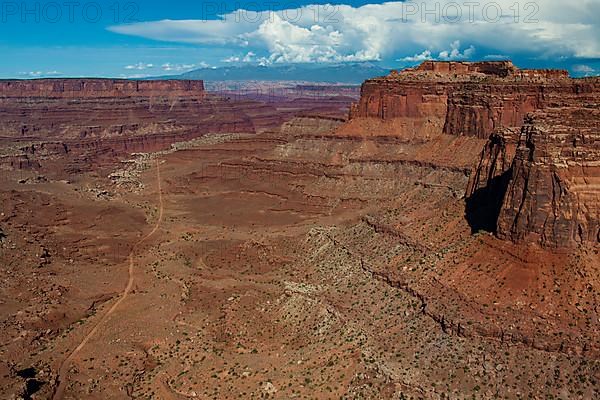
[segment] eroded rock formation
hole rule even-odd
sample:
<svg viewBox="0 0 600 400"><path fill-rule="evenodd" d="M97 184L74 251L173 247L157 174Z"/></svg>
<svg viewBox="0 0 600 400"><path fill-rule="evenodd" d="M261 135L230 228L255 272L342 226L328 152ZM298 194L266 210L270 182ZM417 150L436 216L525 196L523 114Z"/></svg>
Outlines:
<svg viewBox="0 0 600 400"><path fill-rule="evenodd" d="M564 103L563 99L576 96L593 98L593 94L598 92L598 82L591 80L572 80L566 71L556 70L520 70L509 61L472 63L462 62L426 62L418 67L393 73L388 76L369 80L363 83L360 102L353 106L350 113L351 118L376 118L384 120L392 120L398 118L414 118L422 120L440 119L444 121L443 130L446 134L472 136L487 139L491 133L499 129L517 129L521 127L525 116L530 112L543 108L556 106Z"/></svg>
<svg viewBox="0 0 600 400"><path fill-rule="evenodd" d="M444 134L445 118L411 117L390 119L356 118L348 124L331 117L339 98L323 117L312 115L317 101L282 101L277 107L289 115L305 108L304 117L291 120L278 130L253 133L209 135L154 155L140 155L121 166L93 164L85 157L132 149L137 141L174 140L179 133L162 123L148 136L139 130L107 137L102 132L83 138L71 134L32 141L33 136L0 137L0 144L13 145L31 161L42 158L44 172L7 170L0 173L0 228L6 235L0 253L1 329L0 398L18 398L29 379L39 379L43 386L33 397L50 398L62 381L67 398L87 398L92 391L99 398L164 396L211 397L260 397L275 390L282 397L416 398L571 398L600 398L597 381L600 335L598 328L598 246L557 251L498 239L491 235L474 235L464 216L464 190L491 196L500 215L504 194L496 198L497 187L511 188L519 221L536 220L550 205L539 207L550 174L558 174L567 193L577 193L577 202L562 202L558 211L577 209L581 220L592 221L593 161L596 153L594 95L579 92L577 99L555 97L573 107L547 107L521 128L496 128L489 142L479 137ZM280 116L265 109L242 109L234 99L230 108L248 116L255 127L269 125ZM75 172L91 164L92 170L55 176L45 173L51 160L67 159ZM108 318L102 319L123 294L131 261L136 290ZM507 235L530 240L532 227L510 223ZM95 327L100 327L69 364L64 361ZM478 71L514 72L503 64L481 64ZM513 178L513 160L516 153L523 166L517 177L529 176L524 182ZM165 109L151 117L175 118L174 124L188 121ZM74 125L86 126L84 113L67 115ZM157 222L155 234L140 245L140 240ZM520 208L518 197L537 193ZM225 375L245 377L222 385ZM91 98L87 110L104 104ZM448 69L464 68L464 64L448 64ZM444 69L446 64L431 64L431 69ZM479 169L468 176L480 157ZM266 362L274 368L256 370ZM233 368L223 369L223 359Z"/></svg>
<svg viewBox="0 0 600 400"><path fill-rule="evenodd" d="M252 132L254 127L248 116L239 110L238 105L207 95L203 88L203 81L136 81L101 79L59 79L55 80L15 81L0 81L0 129L2 135L15 138L75 140L121 138L158 133L190 131L203 132L211 131Z"/></svg>
<svg viewBox="0 0 600 400"><path fill-rule="evenodd" d="M600 112L599 108L574 107L566 109L549 109L531 114L522 130L518 148L511 169L511 176L502 205L497 225L498 236L516 241L533 240L552 247L569 247L584 243L600 243Z"/></svg>
<svg viewBox="0 0 600 400"><path fill-rule="evenodd" d="M143 81L119 79L38 79L36 80L0 80L0 98L40 97L49 98L71 98L75 99L88 98L112 98L157 96L162 97L177 97L182 96L187 97L202 98L205 94L203 80L177 80Z"/></svg>
<svg viewBox="0 0 600 400"><path fill-rule="evenodd" d="M277 128L283 121L282 115L272 106L255 101L243 100L234 101L205 92L203 82L187 80L145 81L102 79L42 79L38 80L0 80L0 167L11 169L41 169L51 160L61 158L68 154L71 158L69 170L75 172L91 168L99 158L113 158L136 152L149 152L167 148L174 142L191 140L208 133L254 133L260 130Z"/></svg>
<svg viewBox="0 0 600 400"><path fill-rule="evenodd" d="M509 129L499 129L491 134L481 153L480 160L470 177L466 192L467 204L467 216L474 232L481 230L495 231L498 218L503 198L501 194L505 193L511 176L511 168L519 138L520 132Z"/></svg>
<svg viewBox="0 0 600 400"><path fill-rule="evenodd" d="M392 72L389 76L368 80L362 86L360 102L352 107L350 116L355 126L368 125L376 127L374 131L405 137L419 131L419 140L428 140L441 134L489 139L482 152L479 162L470 178L466 193L466 215L474 231L485 230L497 232L499 237L516 241L538 242L548 247L570 247L583 243L596 243L600 240L599 187L600 171L598 101L600 93L600 78L572 79L565 70L520 70L510 62L430 62L400 72Z"/></svg>

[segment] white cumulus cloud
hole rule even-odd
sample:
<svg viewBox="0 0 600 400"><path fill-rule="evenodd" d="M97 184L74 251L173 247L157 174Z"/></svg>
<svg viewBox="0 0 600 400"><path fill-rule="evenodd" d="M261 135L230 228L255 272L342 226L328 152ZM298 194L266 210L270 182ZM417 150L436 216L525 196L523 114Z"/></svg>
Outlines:
<svg viewBox="0 0 600 400"><path fill-rule="evenodd" d="M597 18L600 13L600 0L583 0L567 4L562 0L546 0L542 2L522 3L511 0L484 0L477 2L458 0L408 0L365 5L358 7L347 5L312 5L273 12L254 12L241 9L221 16L219 20L161 20L113 26L107 29L117 33L170 42L191 43L206 46L232 47L241 49L240 53L251 51L268 56L254 60L266 63L332 61L354 61L377 60L390 57L405 61L435 58L449 60L469 59L477 49L493 50L494 54L530 54L534 57L559 57L600 58L600 23ZM230 62L243 62L243 56L231 56ZM456 47L448 47L448 42L459 43Z"/></svg>
<svg viewBox="0 0 600 400"><path fill-rule="evenodd" d="M439 53L438 59L446 61L457 60L466 60L470 58L474 53L476 49L472 45L461 53L460 48L460 41L456 40L450 45L451 49L449 50L445 50Z"/></svg>
<svg viewBox="0 0 600 400"><path fill-rule="evenodd" d="M432 60L434 59L430 50L424 50L424 51L418 54L413 55L415 56L409 56L401 58L403 59L399 59L396 61L411 62L420 62L428 60Z"/></svg>
<svg viewBox="0 0 600 400"><path fill-rule="evenodd" d="M600 70L598 70L591 66L583 64L577 64L572 67L572 71L577 75L586 77L600 75Z"/></svg>
<svg viewBox="0 0 600 400"><path fill-rule="evenodd" d="M236 56L231 56L221 60L221 62L228 63L236 63L241 61L240 57Z"/></svg>
<svg viewBox="0 0 600 400"><path fill-rule="evenodd" d="M60 76L64 74L58 71L27 71L25 72L19 72L18 75L25 77L33 78L54 77Z"/></svg>
<svg viewBox="0 0 600 400"><path fill-rule="evenodd" d="M507 60L511 58L507 55L497 54L490 54L485 56L484 55L484 59L489 60Z"/></svg>
<svg viewBox="0 0 600 400"><path fill-rule="evenodd" d="M573 70L574 72L585 73L592 73L596 71L591 67L587 65L575 65L573 66Z"/></svg>
<svg viewBox="0 0 600 400"><path fill-rule="evenodd" d="M474 55L475 49L473 45L461 52L461 45L460 41L456 40L450 44L450 48L442 51L435 58L430 50L425 50L421 53L399 59L396 61L415 63L430 60L455 61L456 60L468 60Z"/></svg>
<svg viewBox="0 0 600 400"><path fill-rule="evenodd" d="M178 72L189 71L198 68L206 68L210 67L210 65L204 62L199 62L201 63L193 64L183 64L165 63L161 65L161 69L165 71L174 72Z"/></svg>
<svg viewBox="0 0 600 400"><path fill-rule="evenodd" d="M139 62L139 63L134 64L125 66L125 69L130 70L138 70L140 71L153 68L155 66L152 64Z"/></svg>
<svg viewBox="0 0 600 400"><path fill-rule="evenodd" d="M238 55L231 56L221 60L221 62L228 63L237 63L241 62L248 63L256 61L256 55L254 52L250 51L243 56L236 56Z"/></svg>

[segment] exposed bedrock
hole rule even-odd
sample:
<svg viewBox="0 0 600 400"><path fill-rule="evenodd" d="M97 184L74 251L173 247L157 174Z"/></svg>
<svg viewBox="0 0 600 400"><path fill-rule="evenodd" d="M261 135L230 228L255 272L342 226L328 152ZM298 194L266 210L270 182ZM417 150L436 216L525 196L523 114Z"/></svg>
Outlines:
<svg viewBox="0 0 600 400"><path fill-rule="evenodd" d="M109 156L114 159L135 152L150 152L167 148L174 142L190 140L209 133L251 133L280 126L283 121L282 116L273 106L249 100L233 101L205 93L202 81L137 81L102 79L46 79L27 81L5 80L0 83L0 167L11 169L42 169L54 160L67 156L73 159L70 163L73 171L92 168L97 159Z"/></svg>
<svg viewBox="0 0 600 400"><path fill-rule="evenodd" d="M297 94L270 102L243 97L232 98L205 92L203 81L139 81L104 79L41 79L37 80L0 80L0 167L10 169L32 169L57 168L50 165L54 160L69 158L70 171L88 170L102 160L109 161L136 152L151 152L167 148L175 142L186 141L208 134L231 133L253 133L278 130L284 122L298 115L316 116L315 122L325 114L321 129L327 129L341 122L353 98L344 95L346 89L335 86L323 87L325 95L315 98L305 98Z"/></svg>
<svg viewBox="0 0 600 400"><path fill-rule="evenodd" d="M474 63L452 62L427 62L417 67L366 81L362 86L360 102L351 108L351 122L338 130L339 134L353 134L360 132L368 136L396 136L415 141L428 141L440 135L465 136L487 139L478 161L473 159L474 168L466 190L466 217L473 231L485 230L496 233L501 238L517 242L535 242L550 248L571 247L582 244L597 244L600 240L600 151L598 98L600 94L600 78L571 79L565 70L519 70L511 62Z"/></svg>
<svg viewBox="0 0 600 400"><path fill-rule="evenodd" d="M47 98L70 98L74 99L89 98L114 98L160 96L175 97L180 96L201 98L205 94L203 80L174 80L144 81L117 79L87 79L47 79L25 80L0 80L0 98L40 97Z"/></svg>
<svg viewBox="0 0 600 400"><path fill-rule="evenodd" d="M520 70L510 62L469 63L463 62L427 62L418 67L392 73L388 76L368 80L362 85L360 101L351 108L350 118L375 118L383 120L392 120L397 118L440 119L444 121L443 132L447 134L473 136L485 139L495 130L504 128L517 129L521 127L525 116L530 112L540 109L568 104L568 99L575 97L592 102L600 90L600 81L596 79L571 79L566 71L554 70Z"/></svg>
<svg viewBox="0 0 600 400"><path fill-rule="evenodd" d="M75 139L82 140L92 138L127 137L134 135L188 129L197 129L205 132L211 129L216 129L225 124L228 130L251 132L255 129L253 123L245 111L249 108L247 104L241 104L230 102L214 97L164 97L132 97L128 98L114 97L82 98L77 100L48 98L0 98L0 107L2 114L0 121L0 129L3 136L34 139Z"/></svg>
<svg viewBox="0 0 600 400"><path fill-rule="evenodd" d="M572 107L567 109L550 109L532 114L523 129L512 167L511 175L502 204L498 221L497 230L499 237L519 241L538 241L544 245L552 247L570 247L580 244L596 244L600 242L600 113L597 108Z"/></svg>
<svg viewBox="0 0 600 400"><path fill-rule="evenodd" d="M510 179L512 162L515 154L520 132L508 129L499 129L492 134L482 150L479 163L472 173L470 177L466 192L466 215L473 232L483 230L491 232L495 232L503 197Z"/></svg>
<svg viewBox="0 0 600 400"><path fill-rule="evenodd" d="M552 108L530 114L517 135L514 131L497 132L491 135L481 154L479 163L471 176L467 190L467 217L474 231L482 230L495 231L499 237L517 242L536 242L551 248L572 247L582 244L596 244L600 242L600 110L591 106L580 105L570 107Z"/></svg>
<svg viewBox="0 0 600 400"><path fill-rule="evenodd" d="M345 121L341 119L333 117L311 116L301 116L288 121L282 125L281 132L287 135L293 136L300 135L306 135L306 131L312 134L321 134L330 132L340 126Z"/></svg>

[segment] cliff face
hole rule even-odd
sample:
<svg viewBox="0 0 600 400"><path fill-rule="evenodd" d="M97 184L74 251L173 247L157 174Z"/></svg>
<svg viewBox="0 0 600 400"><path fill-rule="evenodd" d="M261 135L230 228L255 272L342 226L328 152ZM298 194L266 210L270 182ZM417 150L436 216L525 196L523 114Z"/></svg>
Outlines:
<svg viewBox="0 0 600 400"><path fill-rule="evenodd" d="M38 97L53 98L108 98L131 97L161 96L168 97L183 96L201 98L204 94L204 83L200 80L174 80L144 81L101 79L39 79L37 80L0 80L0 98Z"/></svg>
<svg viewBox="0 0 600 400"><path fill-rule="evenodd" d="M594 103L579 103L572 99L573 103L570 107L549 108L532 113L525 119L525 123L518 133L511 131L497 132L491 135L481 154L479 163L472 174L467 189L467 216L474 231L482 229L496 232L499 237L516 242L537 242L546 247L572 247L582 244L598 244L600 240L600 112Z"/></svg>
<svg viewBox="0 0 600 400"><path fill-rule="evenodd" d="M506 174L510 169L516 150L521 132L508 129L494 131L489 138L482 151L479 164L470 178L467 190L467 197L471 196L480 190L488 188L498 178Z"/></svg>
<svg viewBox="0 0 600 400"><path fill-rule="evenodd" d="M518 148L512 166L511 178L504 197L498 221L497 232L500 237L518 241L538 241L544 245L552 247L570 247L584 243L596 244L600 242L600 112L597 108L574 107L566 109L551 109L536 113L528 118L522 130Z"/></svg>
<svg viewBox="0 0 600 400"><path fill-rule="evenodd" d="M574 98L583 105L588 101L593 101L593 97L600 91L600 86L597 81L570 79L554 71L520 71L520 73L493 83L468 83L455 90L449 98L444 132L449 134L475 136L486 139L495 129L517 129L521 127L527 114L543 108L569 106Z"/></svg>
<svg viewBox="0 0 600 400"><path fill-rule="evenodd" d="M481 230L495 231L498 218L503 198L501 194L505 193L510 177L512 162L515 155L520 133L509 129L499 129L492 134L482 150L479 163L470 177L466 192L467 216L474 232Z"/></svg>
<svg viewBox="0 0 600 400"><path fill-rule="evenodd" d="M520 128L527 113L560 103L562 98L587 93L594 93L597 89L596 85L570 79L566 71L554 70L520 70L509 62L472 63L456 62L426 62L416 68L393 73L386 77L372 79L365 82L362 87L360 101L351 109L350 118L376 118L386 120L398 118L435 118L444 120L443 132L447 134L473 136L485 139L495 130L507 128L516 129Z"/></svg>
<svg viewBox="0 0 600 400"><path fill-rule="evenodd" d="M239 130L250 131L254 128L226 103L220 104L218 100L210 98L204 91L203 81L138 81L99 79L44 79L28 81L0 81L0 130L5 137L37 139L63 139L113 138L153 133L196 129L202 131L204 127L213 128L218 121L226 119L235 124Z"/></svg>
<svg viewBox="0 0 600 400"><path fill-rule="evenodd" d="M33 169L41 171L47 168L60 171L60 167L52 167L55 160L68 160L69 171L74 172L93 169L105 161L114 160L133 152L151 152L167 148L175 142L187 141L206 134L221 133L254 133L279 129L282 123L298 115L320 115L345 116L352 98L348 97L345 88L319 86L319 96L307 96L304 88L274 98L267 92L262 96L242 95L238 92L224 93L206 93L203 81L183 80L157 81L139 81L104 79L41 79L37 80L0 80L0 169Z"/></svg>
<svg viewBox="0 0 600 400"><path fill-rule="evenodd" d="M363 118L377 118L385 120L397 118L423 118L432 117L445 118L447 112L448 88L435 82L403 81L390 77L367 80L362 86L360 101L351 108L350 119Z"/></svg>
<svg viewBox="0 0 600 400"><path fill-rule="evenodd" d="M600 240L600 148L598 99L600 95L600 78L570 79L566 71L540 70L520 70L509 62L477 63L447 62L426 62L418 67L367 81L362 85L360 101L351 110L352 122L376 121L394 132L397 136L408 137L406 132L428 130L425 139L432 133L488 139L481 153L479 162L470 177L466 192L466 215L473 231L484 230L496 232L499 237L517 242L537 242L547 247L571 247L584 243L597 244ZM399 129L402 120L411 129Z"/></svg>
<svg viewBox="0 0 600 400"><path fill-rule="evenodd" d="M279 125L280 121L262 117L271 114L272 108L255 102L234 102L206 93L202 81L142 81L99 79L43 79L26 81L12 80L0 80L0 167L12 169L42 169L53 160L65 157L72 158L76 170L93 169L98 158L122 156L134 152L148 152L168 148L173 142L189 140L208 133L255 133L257 125L265 124Z"/></svg>
<svg viewBox="0 0 600 400"><path fill-rule="evenodd" d="M476 85L467 85L460 90L454 91L449 101L444 130L448 134L475 136L482 138L486 138L496 129L516 128L520 127L526 114L542 107L544 88L536 86L527 86L519 87L512 85Z"/></svg>
<svg viewBox="0 0 600 400"><path fill-rule="evenodd" d="M208 133L254 133L257 125L270 122L275 118L263 119L261 115L269 115L272 108L253 102L231 102L206 94L183 96L168 92L161 95L126 97L104 97L105 93L101 92L99 97L66 98L30 97L0 98L0 134L11 150L2 150L9 155L39 162L17 162L4 160L0 164L22 169L39 168L40 159L64 155L63 149L67 149L68 153L86 153L89 160L94 159L93 154L125 155L134 152L149 152L167 148L174 142L189 140ZM55 144L54 148L49 147L51 143Z"/></svg>

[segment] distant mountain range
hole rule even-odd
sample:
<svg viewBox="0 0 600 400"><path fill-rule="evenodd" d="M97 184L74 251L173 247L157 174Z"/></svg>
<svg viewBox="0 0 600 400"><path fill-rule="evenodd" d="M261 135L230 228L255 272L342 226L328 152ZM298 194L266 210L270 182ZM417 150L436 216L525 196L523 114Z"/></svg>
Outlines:
<svg viewBox="0 0 600 400"><path fill-rule="evenodd" d="M322 64L294 64L263 66L255 65L246 65L238 66L196 69L179 75L163 76L154 79L201 79L207 81L245 81L249 80L264 81L298 81L317 82L359 84L367 79L388 74L389 70L369 62L360 63Z"/></svg>

